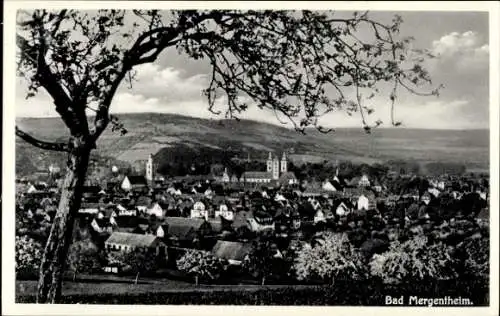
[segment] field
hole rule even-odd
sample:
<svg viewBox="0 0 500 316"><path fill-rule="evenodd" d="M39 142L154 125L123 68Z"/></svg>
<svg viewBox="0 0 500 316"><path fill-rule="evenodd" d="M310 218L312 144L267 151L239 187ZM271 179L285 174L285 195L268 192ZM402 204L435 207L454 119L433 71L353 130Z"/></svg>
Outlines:
<svg viewBox="0 0 500 316"><path fill-rule="evenodd" d="M295 286L274 285L268 286L237 285L231 286L206 286L182 285L174 282L170 284L140 284L136 285L111 283L78 283L68 282L64 283L62 303L99 304L124 304L165 305L169 304L178 305L192 304L199 305L316 305L331 306L335 305L354 306L384 306L385 296L390 295L395 297L415 295L421 297L442 297L447 296L468 298L473 306L489 306L488 288L479 282L469 281L435 282L431 284L424 284L384 285L379 283L356 281L356 285L352 283L345 284L340 283L333 286L309 286L305 285ZM16 285L16 303L33 303L35 299L35 281L18 281Z"/></svg>
<svg viewBox="0 0 500 316"><path fill-rule="evenodd" d="M245 159L249 153L253 159L266 159L270 149L279 152L286 150L293 153L291 159L299 163L327 160L348 160L358 163L384 162L390 160L410 160L422 163L433 162L450 162L464 164L472 171L485 171L489 169L489 130L434 130L390 129L376 129L370 134L366 134L360 129L339 129L326 135L312 130L303 135L287 128L251 121L234 121L201 119L168 114L123 114L117 115L130 132L124 136L120 136L108 129L99 140L96 154L130 162L147 159L147 155L157 153L163 148L170 148L174 152L177 145L182 144L193 148L204 147L216 150L231 150L240 152ZM17 124L24 130L46 140L64 140L66 136L65 127L59 118L17 118ZM19 172L32 172L35 166L42 167L54 160L62 161L65 156L42 153L18 139L16 146L16 163Z"/></svg>

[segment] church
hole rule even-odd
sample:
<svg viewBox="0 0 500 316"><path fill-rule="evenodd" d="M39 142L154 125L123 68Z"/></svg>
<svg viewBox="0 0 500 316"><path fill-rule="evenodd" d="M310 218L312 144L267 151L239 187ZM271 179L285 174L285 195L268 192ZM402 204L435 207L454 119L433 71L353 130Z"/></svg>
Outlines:
<svg viewBox="0 0 500 316"><path fill-rule="evenodd" d="M288 161L285 153L283 153L281 160L280 160L270 152L266 164L266 171L247 171L242 174L240 181L247 183L266 183L277 182L281 184L288 185L298 184L298 181L294 173L288 171Z"/></svg>

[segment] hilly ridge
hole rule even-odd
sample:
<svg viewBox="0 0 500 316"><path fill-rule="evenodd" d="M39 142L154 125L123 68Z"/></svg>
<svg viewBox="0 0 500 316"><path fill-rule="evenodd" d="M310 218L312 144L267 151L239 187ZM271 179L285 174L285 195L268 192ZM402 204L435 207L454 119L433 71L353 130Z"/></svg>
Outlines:
<svg viewBox="0 0 500 316"><path fill-rule="evenodd" d="M305 136L293 130L275 125L245 120L238 121L202 119L171 114L141 113L139 114L121 114L117 115L129 132L123 136L112 132L109 127L98 141L96 155L110 157L130 163L147 158L150 153L154 154L163 149L175 151L177 146L181 144L195 149L203 147L224 151L240 152L243 159L249 155L254 159L265 159L269 151L280 152L286 150L294 162L314 162L326 160L347 160L370 163L392 160L411 160L423 163L435 161L459 163L465 164L471 170L487 170L489 158L489 130L424 130L399 128L395 129L375 129L371 134L367 134L360 128L342 128L326 135L311 129ZM59 118L16 118L16 124L25 131L46 140L64 140L67 136L66 128ZM39 167L60 156L49 153L43 153L17 138L16 143L16 167L31 165Z"/></svg>

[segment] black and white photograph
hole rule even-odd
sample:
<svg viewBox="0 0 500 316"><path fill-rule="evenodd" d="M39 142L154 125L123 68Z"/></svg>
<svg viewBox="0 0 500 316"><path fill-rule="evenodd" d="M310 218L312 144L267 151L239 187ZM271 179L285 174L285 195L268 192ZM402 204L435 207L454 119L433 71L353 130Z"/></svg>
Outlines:
<svg viewBox="0 0 500 316"><path fill-rule="evenodd" d="M357 312L357 307L384 307L387 312L407 313L416 308L427 308L429 312L488 315L498 313L498 14L500 6L496 2L422 4L398 2L323 2L230 2L108 1L104 4L90 1L7 1L4 7L4 104L3 109L2 280L2 301L9 299L7 315L51 315L76 313L147 315L139 306L159 308L157 313L169 313L170 306L183 306L203 315L204 306L245 307L245 313L254 314L254 307L286 307L287 314L309 307L344 307L343 313Z"/></svg>

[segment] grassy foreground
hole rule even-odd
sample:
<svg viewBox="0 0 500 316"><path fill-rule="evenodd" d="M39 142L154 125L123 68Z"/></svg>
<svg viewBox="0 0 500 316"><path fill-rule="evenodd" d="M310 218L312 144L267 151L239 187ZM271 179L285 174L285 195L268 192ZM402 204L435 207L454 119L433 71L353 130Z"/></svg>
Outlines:
<svg viewBox="0 0 500 316"><path fill-rule="evenodd" d="M404 297L416 296L424 298L438 298L448 296L452 298L469 298L474 306L489 306L488 286L483 283L472 280L466 281L455 280L443 282L432 282L423 284L387 285L372 281L368 281L346 284L337 284L333 286L238 286L210 286L206 285L196 286L186 283L174 281L170 284L142 284L92 283L76 283L68 282L64 283L62 303L69 304L116 304L149 305L185 305L189 304L200 305L316 305L331 306L335 305L368 306L384 306L387 294L394 297L406 296ZM36 283L32 281L21 281L16 283L16 303L34 303Z"/></svg>

